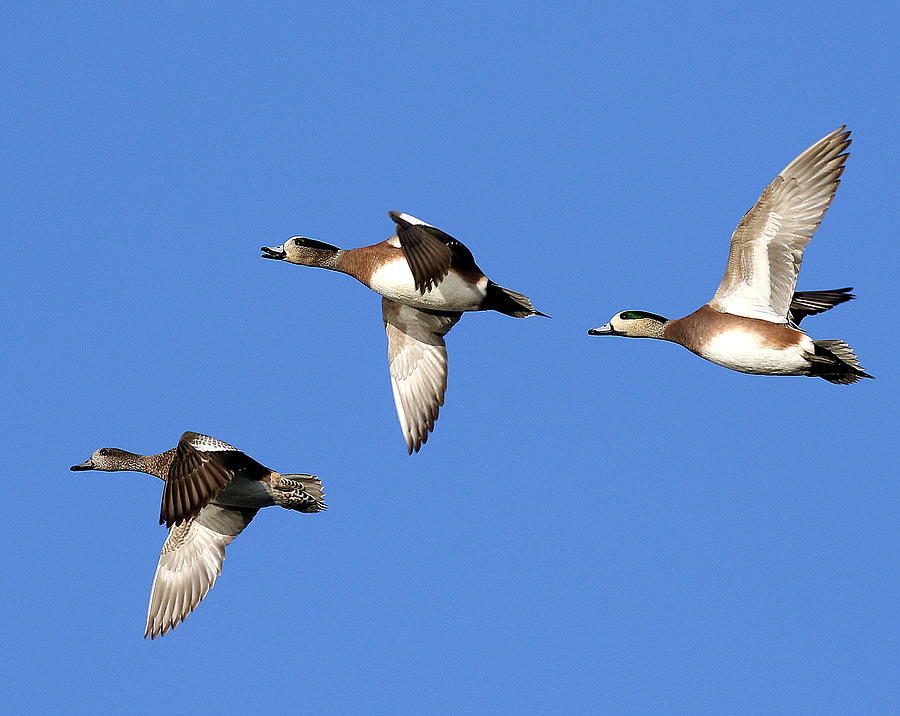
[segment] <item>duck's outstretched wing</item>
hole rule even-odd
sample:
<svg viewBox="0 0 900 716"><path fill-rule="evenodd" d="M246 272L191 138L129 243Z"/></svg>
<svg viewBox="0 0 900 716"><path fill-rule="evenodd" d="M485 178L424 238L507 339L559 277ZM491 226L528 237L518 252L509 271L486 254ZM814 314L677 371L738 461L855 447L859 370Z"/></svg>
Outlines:
<svg viewBox="0 0 900 716"><path fill-rule="evenodd" d="M183 621L207 594L220 574L226 547L250 522L256 514L256 509L234 508L211 504L203 508L196 517L173 526L162 548L151 591L144 637L154 638L163 635Z"/></svg>
<svg viewBox="0 0 900 716"><path fill-rule="evenodd" d="M789 312L790 323L797 327L806 316L818 314L828 310L842 303L856 298L855 294L849 293L854 289L850 287L840 289L817 291L798 291L793 294Z"/></svg>
<svg viewBox="0 0 900 716"><path fill-rule="evenodd" d="M443 312L417 309L383 297L382 308L388 343L388 357L394 401L399 421L409 453L419 450L433 428L444 399L447 381L447 357L444 337L462 316L461 312Z"/></svg>
<svg viewBox="0 0 900 716"><path fill-rule="evenodd" d="M835 194L848 154L844 151L850 144L849 131L841 127L817 142L791 162L762 193L755 205L745 214L732 236L730 251L724 277L710 304L714 309L727 313L779 323L788 323L788 312L801 265L804 250L818 227Z"/></svg>

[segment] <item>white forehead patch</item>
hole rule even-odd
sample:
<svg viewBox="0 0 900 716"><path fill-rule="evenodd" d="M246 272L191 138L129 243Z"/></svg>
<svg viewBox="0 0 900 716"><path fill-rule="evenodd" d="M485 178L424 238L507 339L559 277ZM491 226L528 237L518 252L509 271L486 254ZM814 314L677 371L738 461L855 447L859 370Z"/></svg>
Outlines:
<svg viewBox="0 0 900 716"><path fill-rule="evenodd" d="M418 225L428 226L433 228L437 228L418 218L408 214L401 212L397 214L404 220L411 224Z"/></svg>

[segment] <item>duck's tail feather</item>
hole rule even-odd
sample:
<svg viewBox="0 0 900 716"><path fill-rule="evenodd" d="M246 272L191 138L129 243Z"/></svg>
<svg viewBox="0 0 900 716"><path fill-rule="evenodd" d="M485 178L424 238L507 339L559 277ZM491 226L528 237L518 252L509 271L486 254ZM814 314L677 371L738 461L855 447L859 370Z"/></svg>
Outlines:
<svg viewBox="0 0 900 716"><path fill-rule="evenodd" d="M815 353L812 357L812 369L810 375L822 378L836 384L852 384L863 378L873 378L875 377L865 372L853 350L847 343L839 340L816 340L815 345Z"/></svg>
<svg viewBox="0 0 900 716"><path fill-rule="evenodd" d="M296 497L292 502L291 508L303 512L317 512L327 509L324 499L324 487L318 476L307 474L281 474L282 482L285 486L295 486Z"/></svg>
<svg viewBox="0 0 900 716"><path fill-rule="evenodd" d="M498 285L489 280L487 287L486 295L483 305L483 310L494 310L518 318L533 316L550 317L535 309L529 297Z"/></svg>

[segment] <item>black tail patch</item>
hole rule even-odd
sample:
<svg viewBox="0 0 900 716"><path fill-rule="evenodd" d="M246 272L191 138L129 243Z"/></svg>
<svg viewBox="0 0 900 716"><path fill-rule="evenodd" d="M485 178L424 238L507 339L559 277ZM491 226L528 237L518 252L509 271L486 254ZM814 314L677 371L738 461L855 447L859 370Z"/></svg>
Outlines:
<svg viewBox="0 0 900 716"><path fill-rule="evenodd" d="M536 310L533 306L529 297L498 285L491 281L488 281L485 300L482 306L484 310L494 310L513 317L522 318L533 316L549 317L548 315Z"/></svg>
<svg viewBox="0 0 900 716"><path fill-rule="evenodd" d="M855 354L850 346L841 340L815 340L815 353L811 358L812 363L810 375L821 378L836 384L852 384L863 378L875 378L863 370Z"/></svg>

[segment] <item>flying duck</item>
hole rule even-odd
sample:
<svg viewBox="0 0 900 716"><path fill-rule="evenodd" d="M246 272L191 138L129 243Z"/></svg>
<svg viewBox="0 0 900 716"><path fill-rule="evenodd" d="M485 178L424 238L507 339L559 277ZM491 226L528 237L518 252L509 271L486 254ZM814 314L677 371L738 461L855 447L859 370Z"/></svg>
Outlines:
<svg viewBox="0 0 900 716"><path fill-rule="evenodd" d="M871 376L863 370L851 347L841 340L814 340L798 327L802 319L854 298L847 288L825 291L794 292L804 251L827 210L838 187L848 153L850 131L842 126L815 143L790 163L764 190L754 206L745 214L733 234L724 277L711 301L687 316L672 320L647 311L627 310L614 315L607 324L590 330L588 334L660 339L679 343L703 358L738 372L769 375L800 375L820 377L832 383L849 384Z"/></svg>
<svg viewBox="0 0 900 716"><path fill-rule="evenodd" d="M264 466L233 446L216 438L192 432L184 432L175 448L155 455L140 455L116 448L102 448L95 451L87 461L73 466L69 470L136 471L153 475L165 481L159 521L170 529L159 559L151 591L144 636L154 638L165 634L182 622L207 594L220 574L226 547L250 522L260 508L274 505L311 514L325 509L323 485L316 476L305 474L281 474Z"/></svg>
<svg viewBox="0 0 900 716"><path fill-rule="evenodd" d="M454 237L411 215L392 211L389 215L396 225L396 233L380 243L360 248L344 249L305 237L295 236L276 247L261 247L262 257L302 265L329 269L349 274L382 296L382 310L388 344L388 356L394 402L408 452L418 452L433 429L446 390L447 360L444 337L466 311L492 310L518 318L547 315L536 310L527 296L497 285L482 272L469 249Z"/></svg>

